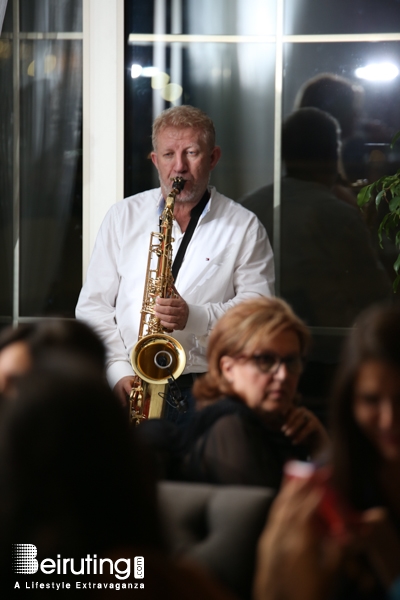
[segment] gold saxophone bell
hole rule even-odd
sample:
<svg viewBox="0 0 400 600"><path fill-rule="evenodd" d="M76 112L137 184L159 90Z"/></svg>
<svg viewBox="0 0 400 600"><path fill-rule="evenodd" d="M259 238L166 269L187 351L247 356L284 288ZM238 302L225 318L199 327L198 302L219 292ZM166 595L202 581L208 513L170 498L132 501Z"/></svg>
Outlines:
<svg viewBox="0 0 400 600"><path fill-rule="evenodd" d="M176 379L181 375L185 367L186 359L184 350L180 343L172 337L165 334L150 334L141 338L134 347L131 354L131 363L135 372L141 379L150 384L166 384L171 376Z"/></svg>

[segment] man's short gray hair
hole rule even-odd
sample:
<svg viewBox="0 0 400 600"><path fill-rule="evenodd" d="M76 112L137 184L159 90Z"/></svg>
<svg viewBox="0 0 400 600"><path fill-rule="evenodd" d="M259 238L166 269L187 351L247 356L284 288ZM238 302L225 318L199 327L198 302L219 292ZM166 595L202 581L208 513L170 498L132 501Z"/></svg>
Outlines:
<svg viewBox="0 0 400 600"><path fill-rule="evenodd" d="M160 132L167 127L184 128L193 128L201 131L204 142L212 149L215 145L215 130L213 122L209 116L200 109L189 105L180 105L165 110L153 121L152 136L153 151L157 151L157 138Z"/></svg>

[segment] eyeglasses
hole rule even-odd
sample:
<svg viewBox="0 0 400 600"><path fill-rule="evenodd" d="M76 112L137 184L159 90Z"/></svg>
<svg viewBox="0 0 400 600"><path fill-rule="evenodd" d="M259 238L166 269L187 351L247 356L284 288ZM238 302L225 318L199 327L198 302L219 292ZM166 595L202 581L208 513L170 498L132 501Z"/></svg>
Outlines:
<svg viewBox="0 0 400 600"><path fill-rule="evenodd" d="M245 356L238 357L253 361L261 372L270 374L272 375L277 373L281 365L285 364L289 373L294 374L299 374L302 372L304 364L302 356L295 355L284 357L270 353L264 353L259 355Z"/></svg>

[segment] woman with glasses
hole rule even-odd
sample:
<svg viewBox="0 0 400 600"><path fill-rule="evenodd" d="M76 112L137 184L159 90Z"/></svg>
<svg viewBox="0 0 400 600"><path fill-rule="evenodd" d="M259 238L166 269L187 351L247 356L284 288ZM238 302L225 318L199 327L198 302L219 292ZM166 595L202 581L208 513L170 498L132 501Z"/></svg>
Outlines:
<svg viewBox="0 0 400 600"><path fill-rule="evenodd" d="M281 482L283 466L288 459L295 458L305 460L326 449L329 443L328 436L323 426L314 414L297 403L297 387L310 337L307 328L283 300L262 297L249 300L233 307L219 321L211 334L208 352L208 373L196 381L192 392L203 409L196 414L185 430L183 478L202 482L245 485L258 485L278 488Z"/></svg>

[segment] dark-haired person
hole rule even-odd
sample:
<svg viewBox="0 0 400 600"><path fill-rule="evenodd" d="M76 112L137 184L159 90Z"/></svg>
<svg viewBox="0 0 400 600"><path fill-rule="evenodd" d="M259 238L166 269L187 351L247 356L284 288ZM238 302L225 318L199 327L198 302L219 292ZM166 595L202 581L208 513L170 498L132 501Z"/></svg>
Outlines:
<svg viewBox="0 0 400 600"><path fill-rule="evenodd" d="M86 324L75 320L52 318L26 324L21 324L16 327L9 327L3 330L0 335L0 392L5 392L13 383L14 379L32 369L43 353L47 353L52 351L61 350L74 356L86 359L98 369L101 377L105 377L105 363L106 353L104 344L97 334Z"/></svg>
<svg viewBox="0 0 400 600"><path fill-rule="evenodd" d="M347 538L339 541L321 530L318 509L323 494L313 480L291 481L284 488L271 513L259 549L259 567L255 587L255 600L270 600L285 598L293 600L358 599L390 600L399 598L400 578L400 307L383 305L369 309L359 318L346 343L332 399L332 482L344 501L359 517L348 522ZM278 565L290 566L291 577Z"/></svg>
<svg viewBox="0 0 400 600"><path fill-rule="evenodd" d="M10 597L10 592L23 597L43 597L43 588L61 586L56 595L73 596L78 584L89 598L115 597L116 584L129 584L132 589L144 583L144 588L137 591L143 598L155 600L159 598L232 600L231 595L195 564L189 565L181 564L167 555L158 513L155 481L143 450L136 442L125 413L104 379L98 377L98 370L90 360L69 354L58 347L42 353L34 369L19 377L10 391L13 400L2 404L0 426L0 566L4 596ZM47 568L38 570L34 575L12 570L12 546L19 543L36 545L38 561L45 561ZM135 579L134 562L136 556L144 557L144 580ZM59 558L64 572L51 571ZM102 573L99 568L100 558L106 562Z"/></svg>

